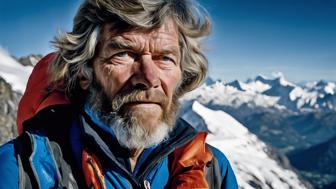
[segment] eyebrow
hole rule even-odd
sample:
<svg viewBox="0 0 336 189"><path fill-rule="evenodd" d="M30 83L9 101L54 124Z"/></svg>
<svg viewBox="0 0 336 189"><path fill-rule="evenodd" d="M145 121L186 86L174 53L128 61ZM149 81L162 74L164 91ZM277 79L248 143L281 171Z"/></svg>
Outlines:
<svg viewBox="0 0 336 189"><path fill-rule="evenodd" d="M171 46L167 48L164 48L158 51L159 54L172 54L178 57L180 56L180 52L177 47L173 46Z"/></svg>
<svg viewBox="0 0 336 189"><path fill-rule="evenodd" d="M125 49L134 50L136 51L137 49L135 44L129 40L126 39L120 36L118 36L111 38L108 42L108 43L107 47L111 49ZM180 57L180 52L178 46L169 46L162 48L154 52L154 54L172 54L176 56L176 57Z"/></svg>
<svg viewBox="0 0 336 189"><path fill-rule="evenodd" d="M108 42L108 48L113 49L134 49L134 44L130 41L121 37L122 36L119 36L111 38Z"/></svg>

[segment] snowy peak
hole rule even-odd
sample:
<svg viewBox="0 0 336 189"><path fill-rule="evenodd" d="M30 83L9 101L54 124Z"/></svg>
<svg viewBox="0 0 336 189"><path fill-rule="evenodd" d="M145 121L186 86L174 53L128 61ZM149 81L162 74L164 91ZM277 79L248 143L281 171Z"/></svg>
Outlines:
<svg viewBox="0 0 336 189"><path fill-rule="evenodd" d="M235 80L226 84L227 86L231 86L241 91L245 91L244 87L243 86L242 87L243 83L237 80Z"/></svg>
<svg viewBox="0 0 336 189"><path fill-rule="evenodd" d="M26 67L24 66L16 60L6 51L0 47L0 77L4 78L8 83L12 85L13 90L20 92L21 94L24 92L26 85L27 81L32 70L32 67Z"/></svg>
<svg viewBox="0 0 336 189"><path fill-rule="evenodd" d="M266 83L270 80L265 77L266 76L259 75L255 78L255 81L259 81L263 83Z"/></svg>
<svg viewBox="0 0 336 189"><path fill-rule="evenodd" d="M260 75L254 79L250 79L245 82L235 80L231 82L225 83L217 81L209 85L205 85L189 94L186 95L185 99L191 100L196 98L204 104L209 104L211 108L221 109L229 107L237 108L241 108L243 112L260 112L272 110L295 112L302 112L321 111L325 112L336 111L336 83L323 81L308 83L304 85L297 85L287 81L282 74L278 74L276 78L272 78L270 79Z"/></svg>
<svg viewBox="0 0 336 189"><path fill-rule="evenodd" d="M283 74L281 73L277 73L272 75L274 75L274 78L270 79L264 76L260 75L259 75L253 80L256 81L260 81L262 83L272 86L293 86L293 87L296 85L288 81L287 80Z"/></svg>
<svg viewBox="0 0 336 189"><path fill-rule="evenodd" d="M246 90L244 91L248 91L257 93L261 93L271 88L272 87L268 84L262 83L264 82L256 81L251 81L245 84L245 83L242 84L244 89Z"/></svg>
<svg viewBox="0 0 336 189"><path fill-rule="evenodd" d="M257 112L264 109L279 109L283 108L277 105L278 97L273 97L260 94L252 92L242 91L232 86L227 85L221 82L217 82L209 86L205 85L187 94L183 97L182 101L192 101L196 99L203 104L207 104L209 107L217 109L222 109L223 107L242 108L242 113L251 113L246 111L253 107L253 112Z"/></svg>
<svg viewBox="0 0 336 189"><path fill-rule="evenodd" d="M42 55L38 55L30 54L32 55L24 56L19 58L18 61L19 62L23 65L26 66L35 66L42 57Z"/></svg>
<svg viewBox="0 0 336 189"><path fill-rule="evenodd" d="M306 84L305 87L310 91L316 91L323 94L327 94L334 95L336 91L336 84L332 82L328 82L323 80L316 82L311 82Z"/></svg>
<svg viewBox="0 0 336 189"><path fill-rule="evenodd" d="M268 96L271 96L280 97L281 100L284 101L288 100L290 98L289 94L294 88L299 87L287 81L281 73L281 75L273 79L269 79L265 77L260 75L258 76L253 80L249 80L245 82L246 83L236 80L235 80L226 84L227 86L231 86L234 87L239 90L248 92L264 94ZM285 105L287 104L283 104L281 105Z"/></svg>
<svg viewBox="0 0 336 189"><path fill-rule="evenodd" d="M204 84L207 85L211 85L215 83L215 80L208 76L205 78Z"/></svg>

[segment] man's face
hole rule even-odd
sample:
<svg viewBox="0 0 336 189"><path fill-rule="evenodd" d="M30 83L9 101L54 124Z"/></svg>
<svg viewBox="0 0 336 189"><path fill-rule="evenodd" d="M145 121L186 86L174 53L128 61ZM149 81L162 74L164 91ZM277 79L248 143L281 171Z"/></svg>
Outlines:
<svg viewBox="0 0 336 189"><path fill-rule="evenodd" d="M155 132L156 128L162 122L171 122L171 119L175 119L175 104L177 99L173 99L175 91L181 79L180 58L180 53L177 28L173 22L168 20L164 25L157 29L150 31L138 31L134 30L118 34L114 31L112 26L107 24L103 27L97 55L93 61L94 79L91 87L95 88L94 93L103 93L100 95L92 95L98 98L106 98L104 99L90 99L100 101L102 112L114 112L122 118L135 118L140 126L145 128L150 132ZM166 123L171 126L172 123Z"/></svg>

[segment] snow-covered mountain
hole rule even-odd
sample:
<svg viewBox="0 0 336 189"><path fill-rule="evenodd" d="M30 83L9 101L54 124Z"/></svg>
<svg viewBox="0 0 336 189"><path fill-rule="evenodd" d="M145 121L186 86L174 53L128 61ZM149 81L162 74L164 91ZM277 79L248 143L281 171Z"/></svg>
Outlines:
<svg viewBox="0 0 336 189"><path fill-rule="evenodd" d="M258 76L254 79L250 79L245 82L236 80L228 83L217 81L202 86L183 97L183 102L191 104L196 100L209 109L223 111L231 115L241 123L251 132L268 145L274 147L287 155L292 154L296 154L296 160L305 157L300 157L303 153L298 153L312 148L328 141L336 137L336 83L324 81L306 83L302 85L295 84L287 81L283 75L273 78L267 78L263 76ZM317 188L332 186L336 181L335 177L328 177L328 181L322 183L315 178L324 178L324 172L319 170L305 169L294 164L300 172L306 179L311 181ZM328 158L324 152L320 154L313 154L319 159L323 159ZM336 170L336 164L329 164L327 168ZM196 125L198 129L204 129L204 125Z"/></svg>
<svg viewBox="0 0 336 189"><path fill-rule="evenodd" d="M28 79L33 67L29 66L24 66L12 57L7 51L0 47L0 77L1 77L7 81L12 87L12 89L22 94L24 92Z"/></svg>
<svg viewBox="0 0 336 189"><path fill-rule="evenodd" d="M289 82L283 76L273 79L263 79L270 84L271 88L261 93L271 96L276 96L280 97L279 101L278 103L293 111L299 112L306 111L336 111L336 96L335 94L336 90L335 83L331 82L322 81L310 83L305 84L304 86L300 86Z"/></svg>
<svg viewBox="0 0 336 189"><path fill-rule="evenodd" d="M199 89L187 95L185 98L193 98L197 96L201 98L203 103L211 104L215 106L231 106L237 108L240 106L246 106L255 109L269 110L271 106L271 109L282 110L294 112L329 111L336 111L336 83L323 81L307 83L306 85L302 86L289 82L282 75L276 78L271 79L261 76L257 76L254 80L250 79L245 82L236 80L228 83L220 82L215 82L210 85L205 84ZM219 92L222 94L220 99L211 97L218 96Z"/></svg>
<svg viewBox="0 0 336 189"><path fill-rule="evenodd" d="M4 143L17 135L16 126L16 118L17 108L19 100L25 89L28 78L33 68L31 64L35 64L39 57L40 56L28 56L20 59L23 63L18 61L17 59L12 56L5 50L0 46L0 144ZM23 65L27 63L27 66Z"/></svg>
<svg viewBox="0 0 336 189"><path fill-rule="evenodd" d="M42 57L42 55L29 54L31 55L24 56L19 58L18 61L19 62L23 65L26 66L35 66Z"/></svg>
<svg viewBox="0 0 336 189"><path fill-rule="evenodd" d="M293 188L298 189L303 188L307 188L298 177L296 173L289 169L284 168L268 154L269 149L266 144L258 139L255 135L251 133L240 123L230 115L222 111L215 111L207 108L196 101L192 103L192 108L184 111L182 117L194 125L198 125L198 129L203 130L209 130L209 135L207 141L211 145L215 146L225 153L230 162L235 173L240 187L242 189L249 189L256 188L269 189L278 188L285 189Z"/></svg>
<svg viewBox="0 0 336 189"><path fill-rule="evenodd" d="M21 97L21 95L24 91L28 77L32 68L33 67L27 68L25 67L18 62L4 50L0 46L0 144L1 144L16 136L17 135L16 128L16 118L17 106L18 102Z"/></svg>

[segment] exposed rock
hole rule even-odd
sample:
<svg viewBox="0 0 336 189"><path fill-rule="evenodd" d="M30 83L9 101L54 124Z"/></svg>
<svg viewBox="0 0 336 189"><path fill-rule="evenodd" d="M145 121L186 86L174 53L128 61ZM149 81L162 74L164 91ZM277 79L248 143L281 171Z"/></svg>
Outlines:
<svg viewBox="0 0 336 189"><path fill-rule="evenodd" d="M17 106L21 95L17 93L12 91L11 85L6 82L1 76L0 79L0 144L2 144L8 141L13 138L17 135L16 126L16 120Z"/></svg>
<svg viewBox="0 0 336 189"><path fill-rule="evenodd" d="M18 60L22 65L27 66L35 66L35 65L42 57L42 55L37 55L31 54L33 55L24 56L19 58Z"/></svg>

